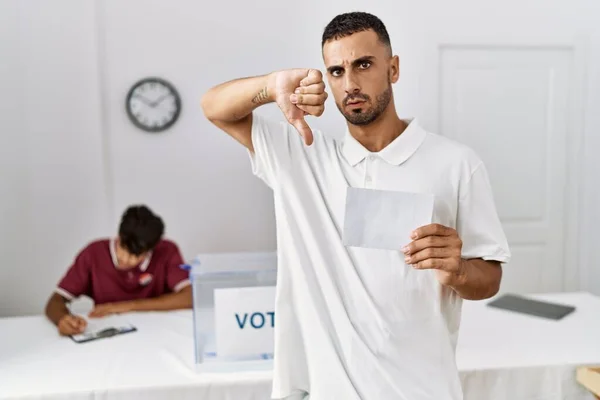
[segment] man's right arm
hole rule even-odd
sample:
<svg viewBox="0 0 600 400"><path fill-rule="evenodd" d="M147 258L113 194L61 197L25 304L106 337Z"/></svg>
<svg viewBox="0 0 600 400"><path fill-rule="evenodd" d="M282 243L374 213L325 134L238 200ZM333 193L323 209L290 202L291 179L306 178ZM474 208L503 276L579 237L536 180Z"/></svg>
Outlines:
<svg viewBox="0 0 600 400"><path fill-rule="evenodd" d="M69 310L67 306L68 301L63 297L57 293L53 293L47 302L45 311L48 318L53 323L58 326L59 321L66 315L70 314Z"/></svg>
<svg viewBox="0 0 600 400"><path fill-rule="evenodd" d="M68 300L59 294L54 292L47 302L45 312L48 319L56 325L61 335L70 335L82 333L85 329L87 325L86 320L78 316L71 315L71 314L67 306Z"/></svg>
<svg viewBox="0 0 600 400"><path fill-rule="evenodd" d="M202 98L201 105L206 118L219 128L227 133L251 151L253 151L253 146L251 138L252 112L261 105L275 101L275 72L267 75L239 79L223 83L209 90Z"/></svg>
<svg viewBox="0 0 600 400"><path fill-rule="evenodd" d="M67 306L70 301L82 295L89 293L91 285L90 283L91 275L90 269L92 253L89 245L78 254L73 263L59 282L57 288L50 297L46 305L45 312L48 319L58 327L60 334L65 335L69 335L81 333L85 330L87 323L85 319L71 314Z"/></svg>
<svg viewBox="0 0 600 400"><path fill-rule="evenodd" d="M327 95L321 72L314 69L289 69L275 72L261 76L239 79L223 83L210 89L202 98L201 105L206 118L219 128L227 133L254 153L252 138L252 112L260 106L269 103L276 102L286 119L300 134L308 146L313 140L312 131L304 119L306 115L320 116L323 112Z"/></svg>

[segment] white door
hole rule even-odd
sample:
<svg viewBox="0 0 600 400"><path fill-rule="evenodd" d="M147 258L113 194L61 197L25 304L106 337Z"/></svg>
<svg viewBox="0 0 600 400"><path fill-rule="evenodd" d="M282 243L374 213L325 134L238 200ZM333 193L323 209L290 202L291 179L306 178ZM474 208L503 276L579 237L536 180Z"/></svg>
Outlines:
<svg viewBox="0 0 600 400"><path fill-rule="evenodd" d="M579 247L577 237L581 142L583 135L582 107L584 102L586 38L578 35L586 32L585 24L579 26L565 14L572 5L564 3L554 10L543 8L538 16L527 23L517 16L524 13L517 1L502 2L510 12L496 13L491 9L476 15L465 13L453 15L450 7L432 12L441 34L429 33L419 55L422 68L420 83L420 110L427 128L471 146L483 159L489 172L497 206L513 255L512 261L506 266L501 290L521 293L563 291L578 287L577 274ZM471 7L462 3L463 11Z"/></svg>
<svg viewBox="0 0 600 400"><path fill-rule="evenodd" d="M513 259L506 271L503 288L515 291L557 291L563 289L564 267L567 251L565 240L568 220L567 170L573 161L568 154L568 140L574 133L568 124L569 116L570 89L573 85L573 51L568 48L536 47L484 47L457 46L441 48L440 59L439 127L442 134L469 144L478 152L487 164L498 208L513 254Z"/></svg>

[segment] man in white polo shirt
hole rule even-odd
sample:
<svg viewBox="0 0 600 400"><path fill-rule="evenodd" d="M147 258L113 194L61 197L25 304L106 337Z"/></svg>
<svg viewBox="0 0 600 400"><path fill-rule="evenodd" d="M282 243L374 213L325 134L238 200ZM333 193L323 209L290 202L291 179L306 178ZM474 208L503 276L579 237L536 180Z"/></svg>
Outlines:
<svg viewBox="0 0 600 400"><path fill-rule="evenodd" d="M496 212L485 166L473 151L463 145L424 130L415 119L404 121L397 116L391 87L399 78L399 58L392 55L389 36L383 23L371 14L355 12L336 16L324 29L322 45L328 83L338 108L348 122L345 138L339 142L309 127L303 117L322 115L327 95L321 73L314 69L294 69L226 82L209 90L201 100L205 117L249 149L254 173L274 191L278 244L278 275L273 399L346 400L455 400L463 398L455 358L462 299L485 299L497 293L501 279L501 264L509 260L510 252ZM434 196L433 223L419 227L395 250L344 246L343 235L347 188L357 188L429 194ZM261 105L276 102L288 122L270 121L253 111Z"/></svg>

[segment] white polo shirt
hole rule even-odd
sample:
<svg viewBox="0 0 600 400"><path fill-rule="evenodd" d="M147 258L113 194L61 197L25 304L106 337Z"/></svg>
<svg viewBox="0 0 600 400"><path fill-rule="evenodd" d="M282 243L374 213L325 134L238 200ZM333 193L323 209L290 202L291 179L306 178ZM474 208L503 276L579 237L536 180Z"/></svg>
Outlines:
<svg viewBox="0 0 600 400"><path fill-rule="evenodd" d="M278 253L273 398L300 398L307 392L312 400L454 400L463 399L455 358L455 352L462 302L455 292L439 284L433 270L416 270L404 263L404 255L399 251L347 247L342 244L346 191L348 187L358 187L434 194L433 221L456 229L463 242L463 257L507 262L510 257L508 245L496 212L486 170L482 162L471 149L441 136L424 131L415 120L410 121L407 129L382 151L372 154L347 132L344 140L338 141L314 130L314 143L307 147L295 129L285 122L270 121L254 112L252 128L254 152L250 154L254 174L273 189L276 218Z"/></svg>

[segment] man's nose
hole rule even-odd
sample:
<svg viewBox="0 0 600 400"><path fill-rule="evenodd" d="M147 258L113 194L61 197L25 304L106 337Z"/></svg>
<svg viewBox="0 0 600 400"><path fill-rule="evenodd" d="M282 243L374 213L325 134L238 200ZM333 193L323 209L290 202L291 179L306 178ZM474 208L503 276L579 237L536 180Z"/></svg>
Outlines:
<svg viewBox="0 0 600 400"><path fill-rule="evenodd" d="M360 91L360 87L358 83L354 74L352 73L346 73L345 78L344 85L345 83L345 92L350 95L354 95L359 93Z"/></svg>

